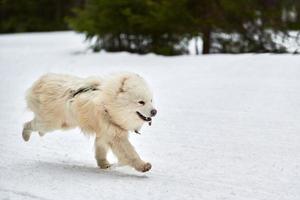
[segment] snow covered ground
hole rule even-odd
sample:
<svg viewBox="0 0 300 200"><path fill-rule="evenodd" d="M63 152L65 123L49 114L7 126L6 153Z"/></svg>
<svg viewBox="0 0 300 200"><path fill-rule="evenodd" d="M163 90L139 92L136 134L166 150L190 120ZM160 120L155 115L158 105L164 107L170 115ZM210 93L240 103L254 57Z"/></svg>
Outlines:
<svg viewBox="0 0 300 200"><path fill-rule="evenodd" d="M126 53L101 53L95 54L88 51L82 35L70 32L0 35L0 137L0 200L26 200L39 199L43 200L142 199L153 199L250 200L300 200L300 55L277 55L261 54L190 56L166 57L151 55L139 56ZM97 169L93 153L93 141L76 130L65 132L58 131L41 138L35 133L27 144L21 138L22 123L31 118L32 114L25 109L24 92L39 75L49 72L67 73L80 76L99 75L117 71L131 71L139 73L147 79L154 91L159 112L151 127L144 127L141 136L132 134L131 140L143 159L152 163L153 168L149 173L141 174L127 167L119 167L108 170ZM116 160L110 155L111 161Z"/></svg>

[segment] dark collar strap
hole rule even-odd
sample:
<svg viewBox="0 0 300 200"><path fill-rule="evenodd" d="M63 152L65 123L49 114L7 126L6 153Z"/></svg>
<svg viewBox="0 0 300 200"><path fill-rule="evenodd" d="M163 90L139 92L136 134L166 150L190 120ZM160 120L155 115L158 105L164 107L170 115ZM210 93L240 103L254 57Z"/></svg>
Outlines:
<svg viewBox="0 0 300 200"><path fill-rule="evenodd" d="M80 88L77 90L72 94L72 98L73 98L77 95L81 93L87 92L90 91L100 90L94 86L90 86L88 87L84 87Z"/></svg>

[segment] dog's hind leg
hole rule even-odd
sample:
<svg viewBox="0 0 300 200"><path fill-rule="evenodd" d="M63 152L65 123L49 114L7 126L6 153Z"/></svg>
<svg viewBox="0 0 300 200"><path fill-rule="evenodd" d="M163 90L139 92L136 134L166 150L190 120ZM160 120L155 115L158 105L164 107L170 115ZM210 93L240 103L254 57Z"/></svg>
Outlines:
<svg viewBox="0 0 300 200"><path fill-rule="evenodd" d="M108 162L106 157L107 157L108 146L100 139L102 138L96 137L95 142L95 156L97 163L98 166L102 169L106 169L110 167L111 166L109 162Z"/></svg>
<svg viewBox="0 0 300 200"><path fill-rule="evenodd" d="M43 123L42 123L36 118L34 118L34 119L28 122L24 123L23 129L22 136L24 140L25 141L29 141L30 137L32 132L37 131L41 137L45 135L48 130L44 125L43 127Z"/></svg>

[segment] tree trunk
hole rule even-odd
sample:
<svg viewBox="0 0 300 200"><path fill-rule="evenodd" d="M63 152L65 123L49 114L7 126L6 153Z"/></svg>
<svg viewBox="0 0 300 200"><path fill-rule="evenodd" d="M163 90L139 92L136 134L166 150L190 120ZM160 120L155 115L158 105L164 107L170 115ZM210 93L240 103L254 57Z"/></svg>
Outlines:
<svg viewBox="0 0 300 200"><path fill-rule="evenodd" d="M199 55L198 42L198 36L196 36L195 39L195 54L198 55Z"/></svg>
<svg viewBox="0 0 300 200"><path fill-rule="evenodd" d="M210 53L211 43L211 31L208 27L208 29L204 30L202 40L203 38L203 47L202 54L208 54Z"/></svg>

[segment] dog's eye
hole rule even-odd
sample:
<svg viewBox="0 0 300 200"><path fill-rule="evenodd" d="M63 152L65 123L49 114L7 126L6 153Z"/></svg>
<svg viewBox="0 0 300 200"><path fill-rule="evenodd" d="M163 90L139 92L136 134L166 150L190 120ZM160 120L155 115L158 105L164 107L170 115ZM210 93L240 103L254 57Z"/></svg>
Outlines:
<svg viewBox="0 0 300 200"><path fill-rule="evenodd" d="M146 102L142 101L137 102L142 105L145 105L145 103Z"/></svg>

